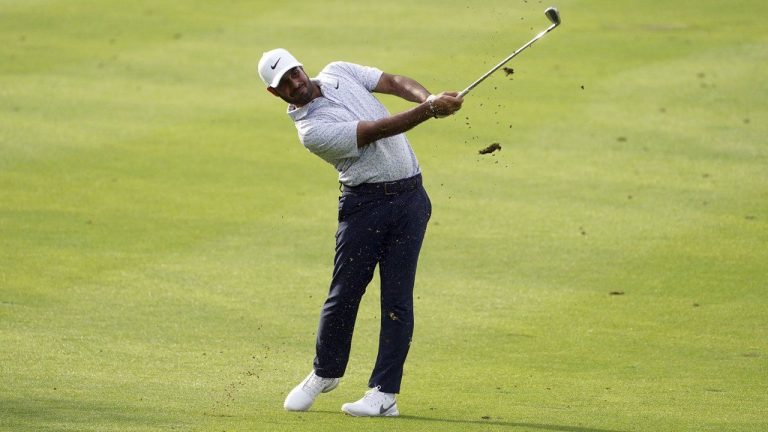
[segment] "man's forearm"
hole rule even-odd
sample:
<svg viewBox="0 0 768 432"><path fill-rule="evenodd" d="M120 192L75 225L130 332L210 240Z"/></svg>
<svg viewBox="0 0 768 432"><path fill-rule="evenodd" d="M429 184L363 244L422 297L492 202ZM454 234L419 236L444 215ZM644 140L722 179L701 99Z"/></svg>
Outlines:
<svg viewBox="0 0 768 432"><path fill-rule="evenodd" d="M429 95L430 97L430 92L417 81L408 77L398 75L393 77L396 83L396 88L400 90L397 95L402 98L411 102L420 103L424 102Z"/></svg>
<svg viewBox="0 0 768 432"><path fill-rule="evenodd" d="M414 79L399 75L395 75L383 73L377 86L374 90L375 92L388 94L396 96L411 102L420 103L424 102L430 93L427 89Z"/></svg>
<svg viewBox="0 0 768 432"><path fill-rule="evenodd" d="M424 102L411 109L392 116L373 121L359 121L357 127L357 147L361 148L377 140L403 133L422 123L435 115L428 103Z"/></svg>

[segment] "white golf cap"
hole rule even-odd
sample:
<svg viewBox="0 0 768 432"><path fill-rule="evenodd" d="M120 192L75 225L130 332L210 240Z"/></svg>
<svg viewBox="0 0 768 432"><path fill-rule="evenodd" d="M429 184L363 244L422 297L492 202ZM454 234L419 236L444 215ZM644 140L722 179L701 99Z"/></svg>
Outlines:
<svg viewBox="0 0 768 432"><path fill-rule="evenodd" d="M297 66L303 66L295 57L286 50L282 48L278 48L265 52L262 56L258 65L258 71L261 78L268 87L277 87L283 75L289 70Z"/></svg>

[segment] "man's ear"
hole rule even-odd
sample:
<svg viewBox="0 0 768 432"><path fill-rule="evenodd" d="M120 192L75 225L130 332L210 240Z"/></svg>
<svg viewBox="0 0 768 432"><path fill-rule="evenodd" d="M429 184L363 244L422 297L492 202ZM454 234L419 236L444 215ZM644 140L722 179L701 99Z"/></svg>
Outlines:
<svg viewBox="0 0 768 432"><path fill-rule="evenodd" d="M277 97L279 97L279 95L275 89L271 87L267 87L267 91L273 95Z"/></svg>

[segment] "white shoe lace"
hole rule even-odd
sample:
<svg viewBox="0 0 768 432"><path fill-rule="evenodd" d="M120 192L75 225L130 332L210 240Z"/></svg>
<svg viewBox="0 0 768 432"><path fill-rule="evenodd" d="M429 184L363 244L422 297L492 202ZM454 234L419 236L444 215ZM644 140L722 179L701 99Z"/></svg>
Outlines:
<svg viewBox="0 0 768 432"><path fill-rule="evenodd" d="M313 373L305 380L303 385L303 389L309 393L314 394L318 394L322 392L325 388L327 384L330 379L320 377Z"/></svg>
<svg viewBox="0 0 768 432"><path fill-rule="evenodd" d="M380 391L380 386L375 386L377 387L372 388L366 392L363 398L363 402L367 405L371 407L379 407L383 405L386 401L393 402L395 398L391 395Z"/></svg>

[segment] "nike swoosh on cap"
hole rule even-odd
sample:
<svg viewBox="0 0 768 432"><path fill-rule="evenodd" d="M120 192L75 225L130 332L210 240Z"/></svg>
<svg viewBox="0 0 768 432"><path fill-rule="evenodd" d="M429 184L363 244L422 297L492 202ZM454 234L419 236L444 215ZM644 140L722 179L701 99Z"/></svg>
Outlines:
<svg viewBox="0 0 768 432"><path fill-rule="evenodd" d="M273 71L277 66L280 60L281 60L281 56L275 63L275 64L270 66L270 67Z"/></svg>

